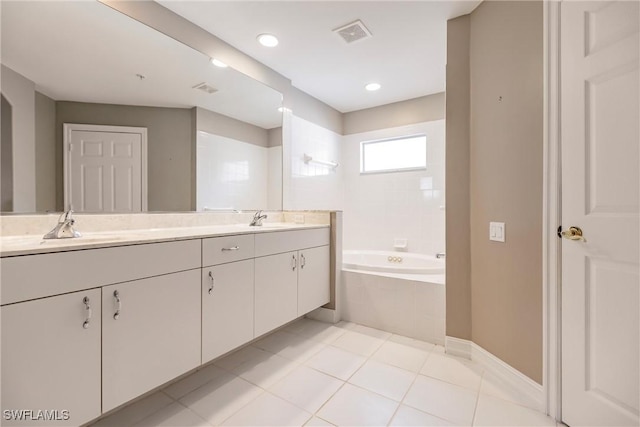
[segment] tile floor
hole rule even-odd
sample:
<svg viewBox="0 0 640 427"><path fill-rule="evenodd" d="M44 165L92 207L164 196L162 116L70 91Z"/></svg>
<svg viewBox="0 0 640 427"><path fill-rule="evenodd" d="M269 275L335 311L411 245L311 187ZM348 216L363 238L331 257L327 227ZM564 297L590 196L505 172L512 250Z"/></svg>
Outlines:
<svg viewBox="0 0 640 427"><path fill-rule="evenodd" d="M92 427L159 426L175 427L220 425L227 426L525 426L557 426L554 420L530 408L531 404L527 399L501 384L495 377L470 361L446 355L443 347L347 322L332 325L307 319L300 319L289 326L211 364L183 379L95 423Z"/></svg>

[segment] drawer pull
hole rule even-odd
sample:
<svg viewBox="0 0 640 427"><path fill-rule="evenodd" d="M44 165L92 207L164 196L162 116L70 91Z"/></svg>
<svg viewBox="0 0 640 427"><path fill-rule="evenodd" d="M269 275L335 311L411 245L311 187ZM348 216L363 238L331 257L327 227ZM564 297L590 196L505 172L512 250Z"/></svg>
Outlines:
<svg viewBox="0 0 640 427"><path fill-rule="evenodd" d="M211 271L209 271L208 275L210 279L210 283L211 281L208 291L208 293L211 295L213 291L214 287L215 280Z"/></svg>
<svg viewBox="0 0 640 427"><path fill-rule="evenodd" d="M226 248L224 248L220 249L224 252L225 251L236 251L240 249L237 245L232 247Z"/></svg>
<svg viewBox="0 0 640 427"><path fill-rule="evenodd" d="M301 253L300 257L301 259L300 266L303 270L306 264L306 260L303 253L302 255Z"/></svg>
<svg viewBox="0 0 640 427"><path fill-rule="evenodd" d="M295 271L297 265L297 261L295 255L292 255L292 260L291 264L292 268L292 271Z"/></svg>
<svg viewBox="0 0 640 427"><path fill-rule="evenodd" d="M90 320L92 316L92 312L90 304L90 300L87 296L83 298L83 303L85 304L86 314L86 318L84 322L83 323L83 328L87 330L90 324Z"/></svg>
<svg viewBox="0 0 640 427"><path fill-rule="evenodd" d="M119 293L116 289L116 291L114 291L113 295L115 299L117 306L116 312L114 313L113 317L116 321L119 318L122 305L121 302L119 295Z"/></svg>

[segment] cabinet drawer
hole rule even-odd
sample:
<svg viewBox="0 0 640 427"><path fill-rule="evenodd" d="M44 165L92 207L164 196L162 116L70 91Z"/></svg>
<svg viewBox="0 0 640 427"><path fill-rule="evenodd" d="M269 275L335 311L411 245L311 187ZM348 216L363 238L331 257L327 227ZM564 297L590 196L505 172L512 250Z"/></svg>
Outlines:
<svg viewBox="0 0 640 427"><path fill-rule="evenodd" d="M237 261L254 257L254 235L241 235L220 237L203 239L202 244L202 262L203 266L209 266Z"/></svg>
<svg viewBox="0 0 640 427"><path fill-rule="evenodd" d="M329 245L330 241L330 231L328 227L315 229L290 231L284 231L269 233L264 233L256 234L255 239L255 256L258 257L298 250L299 249Z"/></svg>
<svg viewBox="0 0 640 427"><path fill-rule="evenodd" d="M2 289L0 301L1 305L96 287L106 285L201 267L201 240L187 240L181 241L124 246L35 255L1 258L0 263Z"/></svg>

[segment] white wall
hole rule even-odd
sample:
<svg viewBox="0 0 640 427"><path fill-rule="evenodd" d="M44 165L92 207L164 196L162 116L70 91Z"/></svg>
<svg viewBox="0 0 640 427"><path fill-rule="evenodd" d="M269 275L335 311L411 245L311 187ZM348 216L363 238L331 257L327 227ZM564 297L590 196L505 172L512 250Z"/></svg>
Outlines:
<svg viewBox="0 0 640 427"><path fill-rule="evenodd" d="M268 207L269 181L269 148L247 143L201 131L197 132L197 192L197 211L208 209L262 209Z"/></svg>
<svg viewBox="0 0 640 427"><path fill-rule="evenodd" d="M445 155L444 120L438 120L418 124L343 136L343 164L342 168L344 175L344 249L393 250L394 239L408 239L408 251L432 255L445 250L445 214L444 210L445 168ZM427 135L427 169L420 171L360 175L360 142L414 134L423 133Z"/></svg>
<svg viewBox="0 0 640 427"><path fill-rule="evenodd" d="M284 183L289 185L285 190L285 204L284 209L293 210L341 210L343 206L343 184L342 143L343 137L339 134L318 125L296 116L291 116L291 140L290 149L284 154L289 156L285 171L288 175L288 179ZM335 169L326 166L304 162L304 154L319 160L336 162L341 165Z"/></svg>

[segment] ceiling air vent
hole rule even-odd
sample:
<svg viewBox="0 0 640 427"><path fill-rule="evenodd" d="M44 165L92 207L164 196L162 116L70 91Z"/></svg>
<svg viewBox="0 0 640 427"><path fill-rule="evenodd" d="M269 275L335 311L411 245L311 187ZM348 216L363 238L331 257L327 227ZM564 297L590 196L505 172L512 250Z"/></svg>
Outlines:
<svg viewBox="0 0 640 427"><path fill-rule="evenodd" d="M209 84L205 82L203 82L192 87L196 89L200 90L209 94L212 94L218 91L218 90Z"/></svg>
<svg viewBox="0 0 640 427"><path fill-rule="evenodd" d="M335 32L341 36L347 43L351 43L360 40L371 37L371 33L360 19L353 22L333 30Z"/></svg>

